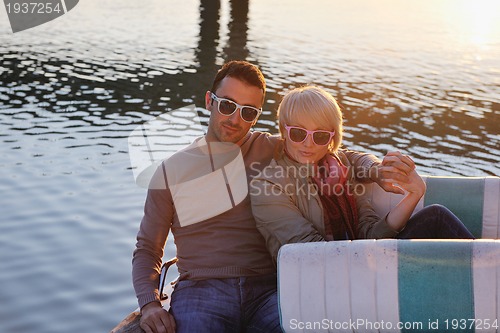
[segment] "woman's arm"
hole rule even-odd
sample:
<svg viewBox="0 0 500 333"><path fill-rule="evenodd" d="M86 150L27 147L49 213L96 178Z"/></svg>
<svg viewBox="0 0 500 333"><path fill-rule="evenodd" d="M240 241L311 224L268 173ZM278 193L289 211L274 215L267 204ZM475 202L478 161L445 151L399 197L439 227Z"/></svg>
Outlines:
<svg viewBox="0 0 500 333"><path fill-rule="evenodd" d="M383 219L376 213L370 200L367 196L361 195L363 196L356 196L356 200L359 222L358 231L357 235L358 239L370 239L393 238L399 233L387 224L387 214Z"/></svg>
<svg viewBox="0 0 500 333"><path fill-rule="evenodd" d="M404 228L404 227L411 216L415 208L419 201L425 193L426 189L426 185L425 183L415 170L414 170L408 174L409 182L405 183L402 182L398 184L401 188L407 192L405 196L398 204L395 208L390 211L387 217L387 224L391 226L395 230L399 231ZM395 183L398 181L389 180Z"/></svg>
<svg viewBox="0 0 500 333"><path fill-rule="evenodd" d="M252 209L256 222L257 227L265 239L267 247L276 264L279 249L282 245L290 243L300 243L320 241L324 241L323 237L308 219L304 217L298 208L292 201L289 195L286 194L281 186L264 179L258 178L254 178L250 184L250 190Z"/></svg>

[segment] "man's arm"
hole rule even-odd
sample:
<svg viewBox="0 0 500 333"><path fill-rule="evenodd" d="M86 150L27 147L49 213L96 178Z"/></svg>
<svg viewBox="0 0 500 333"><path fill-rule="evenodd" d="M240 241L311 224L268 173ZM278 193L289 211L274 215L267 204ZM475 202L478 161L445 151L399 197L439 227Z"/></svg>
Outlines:
<svg viewBox="0 0 500 333"><path fill-rule="evenodd" d="M344 153L354 170L354 175L356 180L362 182L370 182L375 181L371 174L376 170L375 167L381 163L379 159L374 155L366 153L362 153L345 149L347 150L341 150L342 153Z"/></svg>
<svg viewBox="0 0 500 333"><path fill-rule="evenodd" d="M399 186L395 185L402 183L406 184L410 182L409 176L414 169L415 171L415 165L413 161L409 156L401 154L400 151L388 152L381 163L373 154L361 153L344 149L344 153L354 168L356 179L361 182L375 182L386 191L401 194L405 193Z"/></svg>
<svg viewBox="0 0 500 333"><path fill-rule="evenodd" d="M139 304L141 308L148 303L154 301L160 301L158 288L159 282L159 277L162 261L164 247L170 227L170 223L168 215L167 190L149 189L145 203L144 212L137 238L136 248L133 254L132 265L133 282Z"/></svg>
<svg viewBox="0 0 500 333"><path fill-rule="evenodd" d="M149 189L144 208L144 214L137 237L136 249L133 254L132 267L133 265L133 282L141 311L141 326L147 333L166 332L175 332L175 323L172 316L166 311L161 306L158 288L159 282L159 276L164 252L164 248L172 222L174 211L174 207L170 191L166 185L164 189ZM166 183L165 174L161 165L153 177L152 182L162 180Z"/></svg>

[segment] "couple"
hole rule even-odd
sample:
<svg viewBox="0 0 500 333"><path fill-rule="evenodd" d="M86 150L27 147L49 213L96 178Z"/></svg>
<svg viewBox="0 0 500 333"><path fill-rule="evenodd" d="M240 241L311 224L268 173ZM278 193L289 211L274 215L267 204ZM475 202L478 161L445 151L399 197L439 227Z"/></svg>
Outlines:
<svg viewBox="0 0 500 333"><path fill-rule="evenodd" d="M207 134L160 165L151 182L164 182L164 187L152 186L148 191L142 220L133 257L133 281L142 315L141 326L146 332L281 332L278 306L275 258L279 247L284 243L356 238L405 236L431 238L427 229L438 232L436 238L441 236L442 229L431 228L433 223L459 231L456 237L472 237L458 220L443 208L435 207L426 210L400 233L418 200L425 190L425 185L415 171L412 160L399 153L389 153L380 164L373 155L338 150L342 135L340 110L332 97L318 88L301 88L287 94L279 108L280 131L283 139L260 132L250 132L262 110L265 94L265 80L258 67L243 61L233 61L224 65L217 73L211 89L205 96L206 108L211 112ZM382 219L374 215L369 206L353 196L337 196L328 189L338 183L347 189L353 180L353 173L359 182L374 181L388 191L403 193L402 189L391 185L397 183L408 192L401 206ZM180 277L172 295L170 312L161 309L158 291L159 272L165 243L170 229L175 239ZM314 182L321 189L314 198L299 197L294 193L282 191L288 183L296 184ZM277 169L290 166L310 168L311 177L277 177ZM238 154L219 159L211 151L216 143L229 143L238 148ZM441 221L430 221L437 213ZM272 186L276 191L265 191Z"/></svg>

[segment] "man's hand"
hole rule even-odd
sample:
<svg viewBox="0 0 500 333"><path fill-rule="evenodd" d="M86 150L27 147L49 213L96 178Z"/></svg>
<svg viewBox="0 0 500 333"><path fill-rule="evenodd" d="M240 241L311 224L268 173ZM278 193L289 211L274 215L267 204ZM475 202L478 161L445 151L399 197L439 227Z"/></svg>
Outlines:
<svg viewBox="0 0 500 333"><path fill-rule="evenodd" d="M140 321L140 327L147 333L175 333L176 328L174 319L172 315L167 311L163 309L160 303L156 302L152 302L145 305L141 310L142 315Z"/></svg>
<svg viewBox="0 0 500 333"><path fill-rule="evenodd" d="M410 182L409 176L415 168L415 163L409 156L401 154L398 150L393 152L388 152L381 163L372 167L370 171L370 178L386 191L404 195L404 190L395 184L406 184Z"/></svg>

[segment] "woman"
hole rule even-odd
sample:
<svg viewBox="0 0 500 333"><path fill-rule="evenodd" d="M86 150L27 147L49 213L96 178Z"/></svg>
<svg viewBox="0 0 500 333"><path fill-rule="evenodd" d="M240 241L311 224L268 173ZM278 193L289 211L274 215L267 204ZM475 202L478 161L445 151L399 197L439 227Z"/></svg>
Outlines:
<svg viewBox="0 0 500 333"><path fill-rule="evenodd" d="M457 217L443 206L435 205L426 207L411 217L414 209L426 190L426 185L414 169L409 175L410 182L398 184L407 192L401 202L384 217L378 217L368 200L356 194L363 191L363 184L355 184L353 171L343 151L339 149L342 138L342 114L336 101L330 94L318 87L308 86L292 90L285 96L278 109L279 128L283 141L270 165L259 175L253 179L250 185L253 212L259 229L266 241L268 249L276 262L279 247L287 243L353 239L382 238L474 238Z"/></svg>

